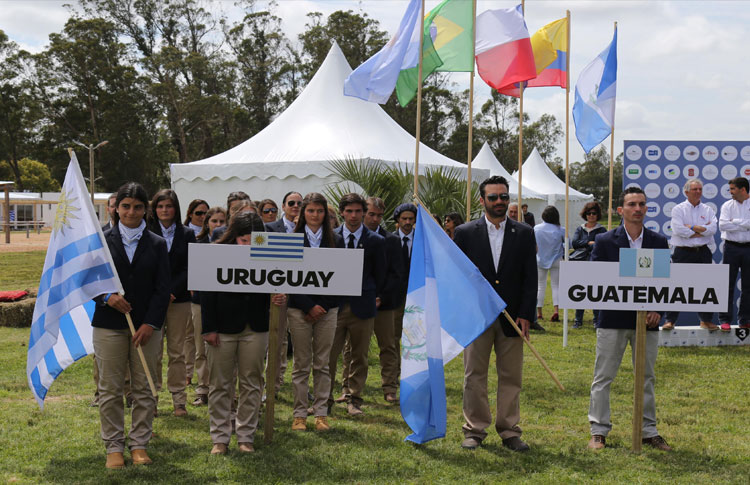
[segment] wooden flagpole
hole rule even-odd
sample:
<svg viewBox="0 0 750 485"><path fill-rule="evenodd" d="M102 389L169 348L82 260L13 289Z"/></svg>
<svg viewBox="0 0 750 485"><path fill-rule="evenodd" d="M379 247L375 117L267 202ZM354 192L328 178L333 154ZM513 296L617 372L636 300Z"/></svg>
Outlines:
<svg viewBox="0 0 750 485"><path fill-rule="evenodd" d="M287 318L287 305L278 306L271 302L270 305L268 350L267 354L268 358L266 372L266 407L264 419L264 443L268 444L272 443L275 408L275 401L277 374L277 369L279 365L279 339L278 330L280 326L280 322Z"/></svg>
<svg viewBox="0 0 750 485"><path fill-rule="evenodd" d="M519 133L518 156L518 222L524 222L522 206L522 181L523 143L523 105L524 83L520 81L519 86ZM525 0L522 0L521 4L524 17L525 15Z"/></svg>
<svg viewBox="0 0 750 485"><path fill-rule="evenodd" d="M417 101L416 128L415 137L416 141L413 188L413 196L416 200L418 193L419 159L420 152L421 120L422 88L423 64L424 30L423 20L419 25L420 30L419 43L418 85L417 90ZM425 0L421 1L421 14L420 19L425 19Z"/></svg>
<svg viewBox="0 0 750 485"><path fill-rule="evenodd" d="M469 109L468 132L467 176L466 215L466 222L471 221L471 207L472 201L471 192L472 183L471 168L472 160L473 138L473 116L474 94L474 85L475 73L474 64L476 41L476 0L473 0L473 36L474 38L472 46L472 69L470 73L470 86Z"/></svg>
<svg viewBox="0 0 750 485"><path fill-rule="evenodd" d="M634 394L632 440L632 448L634 452L640 452L642 444L642 434L644 399L645 365L646 354L645 348L646 342L646 311L636 311L636 326L635 345L633 349L635 365L634 374Z"/></svg>
<svg viewBox="0 0 750 485"><path fill-rule="evenodd" d="M609 178L609 187L608 210L608 230L612 230L612 213L613 191L613 176L614 154L614 136L615 132L614 113L613 114L612 124L611 131L610 155ZM617 22L614 22L614 30L616 33L617 27Z"/></svg>
<svg viewBox="0 0 750 485"><path fill-rule="evenodd" d="M566 45L567 49L566 54L566 93L565 124L565 222L565 261L569 261L569 180L570 176L569 163L569 129L570 107L569 101L570 89L570 62L571 20L570 11L566 9ZM563 347L567 347L568 335L568 312L565 308L563 311Z"/></svg>

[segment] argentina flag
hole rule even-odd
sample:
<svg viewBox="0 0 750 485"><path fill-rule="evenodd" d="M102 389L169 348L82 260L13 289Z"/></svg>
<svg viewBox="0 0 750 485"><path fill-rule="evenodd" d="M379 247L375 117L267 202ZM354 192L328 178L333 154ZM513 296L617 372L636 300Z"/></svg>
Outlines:
<svg viewBox="0 0 750 485"><path fill-rule="evenodd" d="M415 230L401 344L402 360L400 405L402 416L413 432L406 440L421 443L446 436L447 408L445 387L444 366L487 329L504 309L506 305L476 267L420 205Z"/></svg>
<svg viewBox="0 0 750 485"><path fill-rule="evenodd" d="M93 352L91 321L95 307L92 298L104 293L122 292L122 288L92 204L86 189L76 156L73 152L61 191L33 314L27 357L27 381L41 409L45 398L52 383L62 371L72 363Z"/></svg>

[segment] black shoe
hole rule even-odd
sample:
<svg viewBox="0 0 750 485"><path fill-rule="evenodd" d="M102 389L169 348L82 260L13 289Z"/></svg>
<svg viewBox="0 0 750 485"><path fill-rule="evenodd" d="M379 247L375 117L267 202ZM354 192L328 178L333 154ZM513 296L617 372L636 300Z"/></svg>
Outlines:
<svg viewBox="0 0 750 485"><path fill-rule="evenodd" d="M582 322L574 322L574 324L572 328L578 329L583 327L583 326Z"/></svg>
<svg viewBox="0 0 750 485"><path fill-rule="evenodd" d="M529 446L518 437L510 437L512 438L503 439L502 442L503 446L513 451L520 452L525 452L530 450Z"/></svg>
<svg viewBox="0 0 750 485"><path fill-rule="evenodd" d="M540 325L537 321L535 321L531 323L530 329L533 330L541 332L546 332L546 329Z"/></svg>

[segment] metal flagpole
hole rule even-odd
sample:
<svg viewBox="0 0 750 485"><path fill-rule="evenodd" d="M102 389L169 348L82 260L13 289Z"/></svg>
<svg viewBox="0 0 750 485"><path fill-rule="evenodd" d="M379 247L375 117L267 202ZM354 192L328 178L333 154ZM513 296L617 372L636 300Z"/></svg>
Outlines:
<svg viewBox="0 0 750 485"><path fill-rule="evenodd" d="M610 155L609 178L609 187L608 210L608 230L612 230L612 212L613 190L613 175L614 153L614 135L615 131L614 112L613 114L612 121L611 134ZM617 28L617 22L615 22L614 27L615 33Z"/></svg>
<svg viewBox="0 0 750 485"><path fill-rule="evenodd" d="M471 205L472 201L471 196L472 179L471 172L473 141L473 115L474 93L474 81L475 75L474 62L476 42L476 0L473 0L473 20L474 40L472 46L472 69L470 75L469 117L468 124L468 148L467 161L466 218L467 222L471 220Z"/></svg>
<svg viewBox="0 0 750 485"><path fill-rule="evenodd" d="M569 177L570 173L569 168L569 128L570 108L569 104L570 84L570 59L571 19L569 9L566 12L566 25L567 29L566 42L566 107L565 111L566 115L565 124L565 184L566 182L565 203L565 261L569 261ZM568 335L568 310L563 308L563 347L567 347Z"/></svg>

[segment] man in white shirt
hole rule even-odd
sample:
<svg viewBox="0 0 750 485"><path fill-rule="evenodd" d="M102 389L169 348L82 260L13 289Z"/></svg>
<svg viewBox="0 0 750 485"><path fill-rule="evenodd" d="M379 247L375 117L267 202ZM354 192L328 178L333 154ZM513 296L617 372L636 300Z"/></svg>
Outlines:
<svg viewBox="0 0 750 485"><path fill-rule="evenodd" d="M729 181L729 187L732 198L723 204L720 212L719 227L722 239L725 241L723 259L723 263L729 265L729 301L727 311L719 314L720 325L722 332L730 332L733 318L734 292L738 271L741 275L741 293L738 314L738 321L740 328L750 328L750 202L748 193L750 185L745 177L738 177Z"/></svg>
<svg viewBox="0 0 750 485"><path fill-rule="evenodd" d="M709 264L713 262L712 254L716 248L714 238L718 225L714 210L709 206L701 202L703 183L698 179L691 179L686 182L683 189L687 199L672 209L671 217L672 237L669 244L674 248L672 259L672 263L696 263ZM699 312L700 327L711 332L715 332L718 328L713 322L713 312ZM679 315L677 311L666 312L666 322L661 328L668 331L673 329Z"/></svg>

